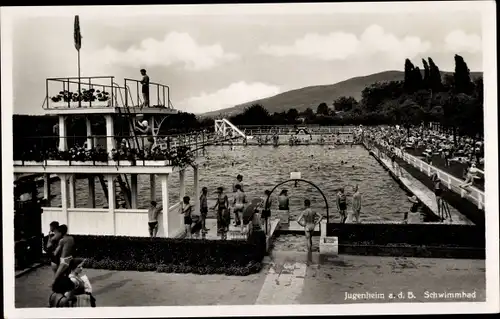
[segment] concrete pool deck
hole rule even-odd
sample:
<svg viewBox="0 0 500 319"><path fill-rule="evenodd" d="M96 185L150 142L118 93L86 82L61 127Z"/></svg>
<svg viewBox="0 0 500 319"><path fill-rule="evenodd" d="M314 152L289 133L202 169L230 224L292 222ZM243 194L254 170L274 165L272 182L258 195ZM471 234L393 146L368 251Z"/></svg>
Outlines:
<svg viewBox="0 0 500 319"><path fill-rule="evenodd" d="M382 302L425 302L450 301L478 302L485 301L485 260L375 257L342 255L332 261L321 262L317 253L310 255L306 253L286 251L278 251L265 258L266 265L260 273L244 277L217 275L174 274L150 272L118 271L85 269L92 284L98 307L201 305L310 304L336 304ZM15 280L15 308L26 308L47 307L49 287L53 275L50 269L47 265ZM438 292L456 292L475 293L475 298L454 298L436 297L437 299L426 298L425 292ZM372 299L363 298L360 294L358 300L346 299L346 294L370 293L375 294L384 294L384 298ZM414 299L390 298L388 295L401 292L406 296L413 293Z"/></svg>
<svg viewBox="0 0 500 319"><path fill-rule="evenodd" d="M373 156L404 185L415 195L419 198L419 200L437 216L439 215L437 204L434 193L426 186L398 165L393 167L390 160L380 151L380 157L376 152L372 152ZM455 208L448 204L449 210L452 217L453 221L446 220L445 223L454 224L474 225L471 221L457 211Z"/></svg>

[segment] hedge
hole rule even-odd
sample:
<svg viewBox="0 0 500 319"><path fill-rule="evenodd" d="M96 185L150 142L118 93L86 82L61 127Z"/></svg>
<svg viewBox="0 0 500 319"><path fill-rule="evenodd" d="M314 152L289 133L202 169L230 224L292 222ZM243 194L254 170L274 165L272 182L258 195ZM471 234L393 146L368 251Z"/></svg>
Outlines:
<svg viewBox="0 0 500 319"><path fill-rule="evenodd" d="M379 245L403 244L419 246L470 247L484 249L486 242L484 229L473 225L426 224L349 224L329 223L327 226L327 232L328 236L337 236L339 239L339 245L344 244L356 244Z"/></svg>
<svg viewBox="0 0 500 319"><path fill-rule="evenodd" d="M261 262L266 252L265 243L265 234L261 232L254 232L248 240L216 240L194 239L162 238L133 237L121 236L104 236L74 235L76 248L75 256L88 259L88 267L100 269L149 271L206 274L221 273L228 275L247 275L261 271Z"/></svg>

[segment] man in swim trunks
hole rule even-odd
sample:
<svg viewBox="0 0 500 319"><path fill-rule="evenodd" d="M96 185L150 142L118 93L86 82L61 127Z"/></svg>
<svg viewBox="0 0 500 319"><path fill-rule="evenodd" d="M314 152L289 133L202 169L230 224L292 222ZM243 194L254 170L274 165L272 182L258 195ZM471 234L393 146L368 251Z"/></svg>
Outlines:
<svg viewBox="0 0 500 319"><path fill-rule="evenodd" d="M318 213L311 210L310 205L311 204L309 199L305 199L304 204L305 208L304 210L297 220L298 224L304 227L306 239L307 248L310 253L312 250L312 238L313 232L315 228L322 220L323 216Z"/></svg>
<svg viewBox="0 0 500 319"><path fill-rule="evenodd" d="M240 226L241 224L240 213L243 213L244 208L246 201L246 196L244 192L243 193L242 188L240 184L236 184L235 186L236 192L233 202L233 212L235 216L235 226Z"/></svg>
<svg viewBox="0 0 500 319"><path fill-rule="evenodd" d="M54 252L54 255L60 257L59 261L59 265L56 271L54 278L54 282L68 270L70 261L73 259L74 245L74 238L66 233L69 231L66 225L61 225L56 228L55 232L55 236L60 239L57 247Z"/></svg>
<svg viewBox="0 0 500 319"><path fill-rule="evenodd" d="M289 202L288 193L286 189L283 189L278 197L278 209L281 210L289 210Z"/></svg>
<svg viewBox="0 0 500 319"><path fill-rule="evenodd" d="M150 236L151 237L156 237L158 230L158 218L159 212L162 210L161 206L158 206L156 201L151 201L150 206L148 210L148 228Z"/></svg>
<svg viewBox="0 0 500 319"><path fill-rule="evenodd" d="M346 209L347 211L347 203L346 196L344 192L344 188L340 188L338 193L337 196L337 205L340 215L341 219L341 223L343 224L346 222L347 218Z"/></svg>
<svg viewBox="0 0 500 319"><path fill-rule="evenodd" d="M217 234L225 238L225 234L229 225L229 221L227 221L227 211L229 207L229 201L227 196L223 192L223 187L217 187L217 193L218 195L215 206L213 207L214 211L217 207Z"/></svg>
<svg viewBox="0 0 500 319"><path fill-rule="evenodd" d="M361 194L360 194L358 186L356 185L354 188L353 200L352 201L353 216L357 224L358 222L359 224L359 220L361 208Z"/></svg>

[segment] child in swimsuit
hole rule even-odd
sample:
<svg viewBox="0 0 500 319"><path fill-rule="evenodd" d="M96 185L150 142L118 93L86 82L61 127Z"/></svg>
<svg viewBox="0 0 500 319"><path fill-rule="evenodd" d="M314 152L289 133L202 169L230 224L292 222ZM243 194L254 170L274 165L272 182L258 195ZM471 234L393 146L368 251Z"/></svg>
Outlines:
<svg viewBox="0 0 500 319"><path fill-rule="evenodd" d="M192 220L191 216L192 210L192 206L190 203L190 198L189 196L185 196L183 197L183 201L181 204L181 212L184 216L184 223L186 236L187 238L191 238L191 230Z"/></svg>

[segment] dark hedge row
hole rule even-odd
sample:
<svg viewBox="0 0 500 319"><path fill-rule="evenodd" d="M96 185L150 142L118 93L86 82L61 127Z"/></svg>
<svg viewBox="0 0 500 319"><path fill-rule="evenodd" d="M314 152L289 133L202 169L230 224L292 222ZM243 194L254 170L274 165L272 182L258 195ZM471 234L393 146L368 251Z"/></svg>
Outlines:
<svg viewBox="0 0 500 319"><path fill-rule="evenodd" d="M435 258L468 259L485 259L485 249L465 247L464 248L447 246L417 246L395 245L379 245L348 244L344 245L339 245L339 254L371 256L404 257Z"/></svg>
<svg viewBox="0 0 500 319"><path fill-rule="evenodd" d="M423 224L345 224L331 223L327 225L327 232L328 236L337 236L339 239L339 244L354 244L363 243L371 245L377 245L404 244L418 246L426 246L469 247L485 249L485 235L484 230L474 225Z"/></svg>
<svg viewBox="0 0 500 319"><path fill-rule="evenodd" d="M186 273L190 272L203 274L214 273L223 273L233 275L246 275L259 271L261 262L266 253L265 242L265 236L263 232L256 232L247 240L213 240L191 239L163 238L130 237L122 236L92 236L74 235L76 247L75 256L87 258L90 263L88 267L95 268L121 270L157 271L162 272L181 272Z"/></svg>
<svg viewBox="0 0 500 319"><path fill-rule="evenodd" d="M127 270L132 271L153 271L165 273L191 273L203 275L204 274L222 274L230 276L246 276L260 271L263 265L259 262L251 262L244 266L235 266L229 265L217 267L210 265L206 266L200 265L176 264L167 264L145 263L134 261L113 260L109 259L96 260L92 258L86 260L86 268L114 270L123 271Z"/></svg>

